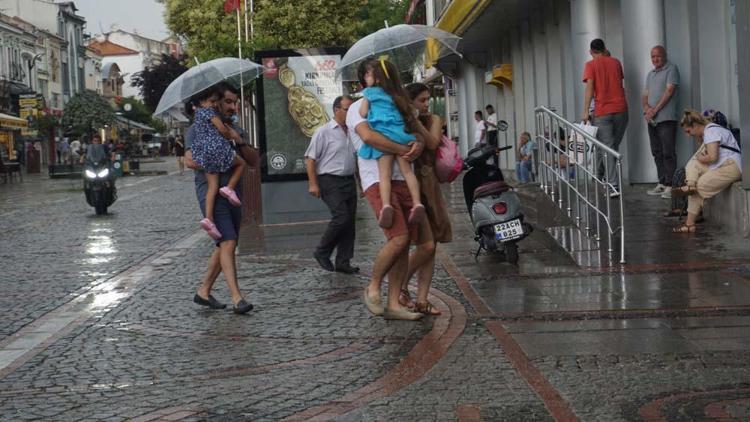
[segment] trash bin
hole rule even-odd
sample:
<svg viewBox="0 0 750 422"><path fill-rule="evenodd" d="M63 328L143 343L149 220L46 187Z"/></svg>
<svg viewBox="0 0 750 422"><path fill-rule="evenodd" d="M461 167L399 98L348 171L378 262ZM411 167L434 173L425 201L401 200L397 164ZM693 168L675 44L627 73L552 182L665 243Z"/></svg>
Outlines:
<svg viewBox="0 0 750 422"><path fill-rule="evenodd" d="M116 153L113 165L114 172L117 178L118 177L122 177L123 175L123 157L122 153Z"/></svg>
<svg viewBox="0 0 750 422"><path fill-rule="evenodd" d="M28 174L33 174L40 173L41 169L41 156L40 151L33 148L28 148L26 151L26 170Z"/></svg>

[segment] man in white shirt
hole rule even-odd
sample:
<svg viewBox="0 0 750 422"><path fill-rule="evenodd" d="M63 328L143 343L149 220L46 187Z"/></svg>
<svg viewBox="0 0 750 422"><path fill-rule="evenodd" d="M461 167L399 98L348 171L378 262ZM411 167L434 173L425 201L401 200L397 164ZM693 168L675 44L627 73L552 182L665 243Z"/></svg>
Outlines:
<svg viewBox="0 0 750 422"><path fill-rule="evenodd" d="M355 236L355 224L357 197L357 190L354 177L355 165L355 148L349 140L345 123L347 111L353 100L347 96L339 96L333 102L333 119L316 130L306 151L305 155L310 194L323 200L331 211L331 219L313 255L321 267L328 271L335 271L350 274L358 272L359 268L351 266L350 261L353 255ZM330 258L336 248L336 263L335 268Z"/></svg>
<svg viewBox="0 0 750 422"><path fill-rule="evenodd" d="M483 116L482 112L479 110L475 112L475 122L474 141L475 139L474 147L480 146L485 144L486 140L486 128L484 124Z"/></svg>
<svg viewBox="0 0 750 422"><path fill-rule="evenodd" d="M407 276L410 238L416 238L416 226L407 226L407 220L409 211L413 205L402 174L394 160L392 175L392 192L391 203L395 212L392 226L387 229L382 229L387 239L373 264L372 275L370 282L363 292L363 299L369 311L376 315L381 315L388 319L416 320L421 318L422 314L412 312L398 302L400 290ZM357 149L363 142L383 152L400 155L411 161L415 160L421 153L424 147L423 142L415 142L407 146L396 143L371 129L366 119L360 116L360 108L362 101L358 100L349 107L346 120L350 140ZM377 160L368 160L358 157L359 174L363 191L375 213L377 218L382 207L382 203L378 186L379 177ZM389 279L388 295L386 307L383 307L380 297L381 285L386 273ZM360 82L364 85L364 66L359 67Z"/></svg>
<svg viewBox="0 0 750 422"><path fill-rule="evenodd" d="M493 105L488 104L485 109L487 113L487 118L484 123L487 131L487 141L489 145L498 146L498 137L497 116L494 109Z"/></svg>

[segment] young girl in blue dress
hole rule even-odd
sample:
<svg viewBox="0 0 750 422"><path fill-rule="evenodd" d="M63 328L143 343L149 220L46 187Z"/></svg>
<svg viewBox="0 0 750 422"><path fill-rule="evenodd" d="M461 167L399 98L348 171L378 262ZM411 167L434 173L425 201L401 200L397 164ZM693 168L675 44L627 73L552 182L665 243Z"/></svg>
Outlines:
<svg viewBox="0 0 750 422"><path fill-rule="evenodd" d="M415 123L415 115L407 96L401 84L397 68L387 60L371 60L365 67L366 71L364 78L367 86L363 91L363 100L360 110L361 116L366 118L371 128L393 141L404 145L416 141L416 137L406 130L407 122L411 128ZM394 211L391 202L391 181L394 158L397 163L407 185L413 204L408 219L409 224L417 224L427 215L421 200L419 184L410 162L402 157L382 152L364 143L357 152L362 159L377 159L379 174L379 192L383 204L378 222L381 227L388 228L392 226Z"/></svg>
<svg viewBox="0 0 750 422"><path fill-rule="evenodd" d="M240 135L233 129L225 125L216 109L216 103L219 97L218 93L211 88L198 95L194 103L198 106L195 111L194 118L195 139L192 146L192 158L205 172L208 185L205 207L205 218L200 221L201 227L214 239L218 240L222 236L214 224L214 210L216 198L219 194L227 199L234 206L240 206L241 202L235 193L235 189L242 175L245 165L244 161L236 155L232 142L242 142ZM231 176L226 186L219 188L220 180L220 174L228 172L231 168Z"/></svg>

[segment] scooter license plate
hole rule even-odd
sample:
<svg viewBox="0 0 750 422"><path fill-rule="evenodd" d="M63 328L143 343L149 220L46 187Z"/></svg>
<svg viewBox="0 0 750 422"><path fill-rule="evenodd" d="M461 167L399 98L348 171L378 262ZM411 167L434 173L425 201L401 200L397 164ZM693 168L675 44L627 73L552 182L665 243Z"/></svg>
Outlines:
<svg viewBox="0 0 750 422"><path fill-rule="evenodd" d="M494 227L495 232L496 240L503 240L501 241L511 240L522 236L524 232L522 224L519 218L511 221L503 223L496 224Z"/></svg>

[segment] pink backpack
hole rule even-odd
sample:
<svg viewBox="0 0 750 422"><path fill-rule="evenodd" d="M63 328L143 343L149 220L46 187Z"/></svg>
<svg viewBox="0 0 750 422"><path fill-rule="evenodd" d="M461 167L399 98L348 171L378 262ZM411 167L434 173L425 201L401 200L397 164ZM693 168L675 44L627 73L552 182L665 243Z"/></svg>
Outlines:
<svg viewBox="0 0 750 422"><path fill-rule="evenodd" d="M439 183L449 183L456 179L457 177L463 169L463 160L459 153L457 144L443 134L436 152L435 172Z"/></svg>

